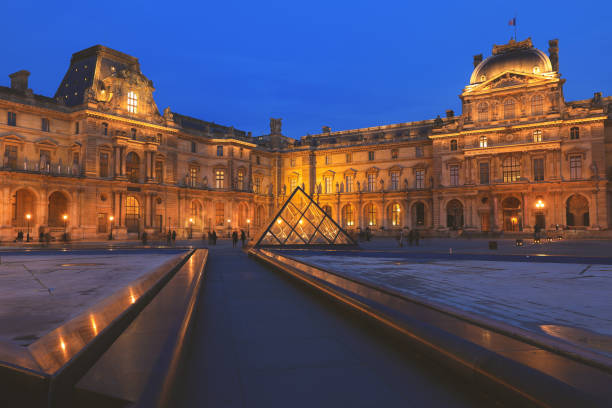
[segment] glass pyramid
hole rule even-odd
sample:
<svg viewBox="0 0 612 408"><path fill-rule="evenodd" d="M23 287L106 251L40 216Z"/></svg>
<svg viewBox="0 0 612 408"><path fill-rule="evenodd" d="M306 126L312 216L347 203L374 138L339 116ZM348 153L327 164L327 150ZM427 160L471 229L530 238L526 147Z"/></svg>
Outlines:
<svg viewBox="0 0 612 408"><path fill-rule="evenodd" d="M258 240L255 246L289 246L289 247L314 245L318 246L337 245L356 245L352 238L298 186L289 197Z"/></svg>

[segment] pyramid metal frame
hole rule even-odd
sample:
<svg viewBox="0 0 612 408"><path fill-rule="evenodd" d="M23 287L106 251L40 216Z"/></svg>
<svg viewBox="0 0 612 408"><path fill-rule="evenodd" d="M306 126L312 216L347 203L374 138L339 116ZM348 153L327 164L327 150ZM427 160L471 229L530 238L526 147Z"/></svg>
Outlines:
<svg viewBox="0 0 612 408"><path fill-rule="evenodd" d="M349 246L357 246L356 242L352 239L350 235L305 192L301 187L297 187L272 219L257 241L254 247L267 247L276 248L281 247L285 248L310 247ZM290 230L284 240L276 236L272 230L279 219L286 223ZM296 229L303 219L315 228L307 242L301 234ZM333 238L326 236L320 229L326 220L331 221L338 231ZM284 218L282 215L289 205L298 212L297 221L294 226ZM307 218L307 212L312 205L324 215L318 223ZM309 202L302 210L296 205L292 203L292 200L297 193L302 193ZM278 243L272 244L262 243L266 237L269 232ZM312 243L313 239L317 236L317 233L327 241L326 243ZM293 235L299 237L303 243L286 243ZM339 235L343 235L345 243L336 243Z"/></svg>

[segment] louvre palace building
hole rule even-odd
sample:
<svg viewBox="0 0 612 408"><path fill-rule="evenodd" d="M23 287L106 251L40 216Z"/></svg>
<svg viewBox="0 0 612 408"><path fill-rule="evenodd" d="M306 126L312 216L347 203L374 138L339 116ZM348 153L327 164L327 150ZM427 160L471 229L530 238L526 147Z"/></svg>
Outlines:
<svg viewBox="0 0 612 408"><path fill-rule="evenodd" d="M530 233L536 229L563 230L578 236L605 236L612 227L612 198L609 180L612 175L612 98L596 93L587 99L569 102L564 99L557 40L549 41L548 55L534 47L530 39L494 46L490 57L474 56L474 68L461 94L462 114L449 112L434 119L339 131L324 126L321 133L294 139L282 134L280 119L270 119L270 134L254 136L249 132L173 112L169 107L160 112L154 100L153 82L143 75L137 58L99 45L73 54L66 73L53 97L38 95L27 86L30 73L24 70L10 74L10 87L0 86L1 209L0 240L11 241L27 229L37 239L41 231L60 236L66 228L72 239L107 239L111 230L116 239L137 238L145 231L150 235L175 230L180 238L215 230L222 236L238 228L255 234L299 185L346 230L370 229L376 234L394 234L402 228L421 229L425 234L445 236L461 232Z"/></svg>

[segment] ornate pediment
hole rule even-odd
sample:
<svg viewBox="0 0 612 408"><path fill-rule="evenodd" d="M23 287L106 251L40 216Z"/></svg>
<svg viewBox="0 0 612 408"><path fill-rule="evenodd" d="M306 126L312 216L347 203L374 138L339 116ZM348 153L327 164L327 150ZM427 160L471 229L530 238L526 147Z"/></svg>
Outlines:
<svg viewBox="0 0 612 408"><path fill-rule="evenodd" d="M559 78L551 77L550 75L542 74L529 74L513 71L505 71L488 80L476 85L470 86L466 88L465 92L470 94L475 93L491 91L495 91L504 88L523 86L541 85L543 84L557 82Z"/></svg>

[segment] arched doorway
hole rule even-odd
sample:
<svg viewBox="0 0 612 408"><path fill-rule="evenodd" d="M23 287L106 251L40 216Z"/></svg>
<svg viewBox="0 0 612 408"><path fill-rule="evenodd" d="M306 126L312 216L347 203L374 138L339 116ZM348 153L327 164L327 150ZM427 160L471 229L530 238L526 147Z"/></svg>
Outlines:
<svg viewBox="0 0 612 408"><path fill-rule="evenodd" d="M355 223L355 217L354 208L349 204L348 204L343 207L342 212L342 223L343 227L347 228L351 228L354 227Z"/></svg>
<svg viewBox="0 0 612 408"><path fill-rule="evenodd" d="M32 226L36 223L36 214L35 210L36 206L36 199L33 193L26 189L19 189L13 196L12 211L12 224L17 227L24 227L28 225L27 215L30 214L29 225Z"/></svg>
<svg viewBox="0 0 612 408"><path fill-rule="evenodd" d="M567 199L566 206L566 221L568 226L579 227L586 227L590 225L589 211L589 207L587 199L583 196L579 194L574 194Z"/></svg>
<svg viewBox="0 0 612 408"><path fill-rule="evenodd" d="M48 227L64 227L64 221L63 216L68 214L68 200L64 193L57 191L52 193L49 197L48 210Z"/></svg>
<svg viewBox="0 0 612 408"><path fill-rule="evenodd" d="M376 206L373 205L375 204L369 203L364 208L364 215L367 227L373 227L377 225L377 215Z"/></svg>
<svg viewBox="0 0 612 408"><path fill-rule="evenodd" d="M389 226L392 227L400 227L402 226L401 215L401 205L398 203L392 203L388 208L388 212Z"/></svg>
<svg viewBox="0 0 612 408"><path fill-rule="evenodd" d="M257 227L261 227L265 221L265 210L263 206L259 205L256 210L255 215L255 224Z"/></svg>
<svg viewBox="0 0 612 408"><path fill-rule="evenodd" d="M414 203L412 207L412 226L415 227L424 226L425 224L425 207L424 203L419 201L419 202Z"/></svg>
<svg viewBox="0 0 612 408"><path fill-rule="evenodd" d="M128 196L126 200L126 216L125 221L128 233L139 233L140 211L140 205L137 199L133 196Z"/></svg>
<svg viewBox="0 0 612 408"><path fill-rule="evenodd" d="M238 213L238 225L242 228L246 228L247 226L248 212L248 206L246 203L242 202L240 204L239 202Z"/></svg>
<svg viewBox="0 0 612 408"><path fill-rule="evenodd" d="M503 217L503 223L504 231L513 232L522 231L521 207L521 201L515 197L507 197L501 202Z"/></svg>
<svg viewBox="0 0 612 408"><path fill-rule="evenodd" d="M463 206L461 202L456 199L452 199L447 204L447 227L453 229L458 229L462 228L464 223L463 214Z"/></svg>
<svg viewBox="0 0 612 408"><path fill-rule="evenodd" d="M140 159L138 155L134 152L130 152L126 157L126 175L129 181L134 182L139 182L140 178Z"/></svg>

